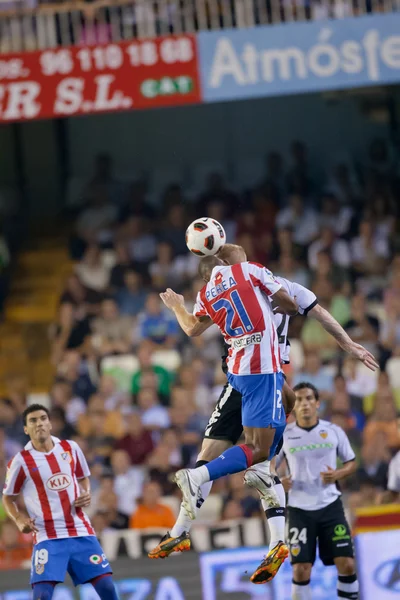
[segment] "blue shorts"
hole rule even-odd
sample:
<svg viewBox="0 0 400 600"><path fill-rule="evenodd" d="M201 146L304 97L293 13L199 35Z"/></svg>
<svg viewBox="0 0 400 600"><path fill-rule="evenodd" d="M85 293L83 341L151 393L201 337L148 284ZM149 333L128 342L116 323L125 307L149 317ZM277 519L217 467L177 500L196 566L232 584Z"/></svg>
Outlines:
<svg viewBox="0 0 400 600"><path fill-rule="evenodd" d="M58 582L64 582L67 571L75 586L85 583L101 575L113 572L99 542L95 536L78 537L46 540L35 545L33 549L31 573L31 584L47 581Z"/></svg>
<svg viewBox="0 0 400 600"><path fill-rule="evenodd" d="M232 387L238 391L242 396L242 423L243 427L264 428L272 427L276 429L286 424L285 412L282 403L282 390L284 383L284 377L282 372L278 373L251 375L234 375L228 372L228 380Z"/></svg>

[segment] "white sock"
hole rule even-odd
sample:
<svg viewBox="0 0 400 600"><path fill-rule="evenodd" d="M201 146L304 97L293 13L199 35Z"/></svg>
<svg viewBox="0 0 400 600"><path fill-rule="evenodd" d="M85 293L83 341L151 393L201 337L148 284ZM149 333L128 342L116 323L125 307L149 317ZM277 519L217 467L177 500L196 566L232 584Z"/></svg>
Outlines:
<svg viewBox="0 0 400 600"><path fill-rule="evenodd" d="M350 600L358 600L359 596L359 585L356 573L348 576L339 574L338 578L337 589L339 598L344 598Z"/></svg>
<svg viewBox="0 0 400 600"><path fill-rule="evenodd" d="M174 526L171 530L170 535L174 538L178 537L184 533L185 531L189 532L191 525L193 521L187 514L182 504L181 503L179 514Z"/></svg>
<svg viewBox="0 0 400 600"><path fill-rule="evenodd" d="M298 583L292 580L292 600L311 600L311 590L310 581Z"/></svg>
<svg viewBox="0 0 400 600"><path fill-rule="evenodd" d="M280 508L271 508L270 504L264 499L261 500L262 506L267 518L270 534L270 539L269 548L270 550L276 546L279 541L285 541L285 516L286 496L282 484L277 476L274 481L279 481L279 483L275 483L274 488L275 492L276 492L280 502Z"/></svg>
<svg viewBox="0 0 400 600"><path fill-rule="evenodd" d="M178 537L185 532L189 532L194 521L188 516L182 504L181 503L179 515L170 533L171 537ZM201 486L201 495L198 501L197 508L197 513L209 495L213 484L211 480Z"/></svg>
<svg viewBox="0 0 400 600"><path fill-rule="evenodd" d="M206 466L204 464L203 466L195 468L196 469L189 469L188 472L191 479L196 485L201 486L206 483L210 481L210 475L208 470Z"/></svg>

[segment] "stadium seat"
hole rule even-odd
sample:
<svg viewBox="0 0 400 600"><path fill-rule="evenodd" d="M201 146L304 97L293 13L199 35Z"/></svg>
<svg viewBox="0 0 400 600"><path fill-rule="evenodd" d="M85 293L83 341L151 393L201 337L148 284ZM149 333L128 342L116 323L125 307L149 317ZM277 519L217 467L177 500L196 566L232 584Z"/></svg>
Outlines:
<svg viewBox="0 0 400 600"><path fill-rule="evenodd" d="M169 371L177 371L181 365L181 356L177 350L161 350L153 353L153 364L162 366Z"/></svg>
<svg viewBox="0 0 400 600"><path fill-rule="evenodd" d="M139 369L139 362L136 356L129 354L125 355L117 356L111 356L104 358L101 362L101 373L112 375L116 379L119 391L130 391L131 387L131 381L133 376Z"/></svg>

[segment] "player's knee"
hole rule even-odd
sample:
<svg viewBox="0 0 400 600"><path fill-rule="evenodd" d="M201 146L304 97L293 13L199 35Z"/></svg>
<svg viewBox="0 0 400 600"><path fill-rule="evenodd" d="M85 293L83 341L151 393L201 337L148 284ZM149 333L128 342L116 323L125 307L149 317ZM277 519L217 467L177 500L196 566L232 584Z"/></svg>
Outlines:
<svg viewBox="0 0 400 600"><path fill-rule="evenodd" d="M335 562L339 575L351 575L355 573L356 571L354 558L350 557L340 557L335 560Z"/></svg>
<svg viewBox="0 0 400 600"><path fill-rule="evenodd" d="M302 582L309 581L311 577L311 573L312 565L309 563L298 563L293 565L293 580L297 582Z"/></svg>
<svg viewBox="0 0 400 600"><path fill-rule="evenodd" d="M33 600L51 600L54 593L55 583L51 582L40 582L33 585Z"/></svg>

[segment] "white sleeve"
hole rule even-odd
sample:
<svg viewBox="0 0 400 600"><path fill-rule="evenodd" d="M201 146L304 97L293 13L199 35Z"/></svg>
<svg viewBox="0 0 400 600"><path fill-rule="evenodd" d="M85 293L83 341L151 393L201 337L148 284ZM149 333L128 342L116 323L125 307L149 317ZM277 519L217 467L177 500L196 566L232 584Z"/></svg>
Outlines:
<svg viewBox="0 0 400 600"><path fill-rule="evenodd" d="M343 463L349 462L356 459L355 454L350 444L350 442L346 434L343 429L335 425L333 426L338 438L338 451L337 449L338 456Z"/></svg>
<svg viewBox="0 0 400 600"><path fill-rule="evenodd" d="M21 491L25 483L26 479L26 475L25 470L22 464L22 460L20 454L17 454L8 464L6 472L6 476L5 481L3 488L3 495L7 495L11 496L18 495Z"/></svg>
<svg viewBox="0 0 400 600"><path fill-rule="evenodd" d="M271 271L259 264L255 263L247 263L247 268L250 280L253 286L258 288L268 296L272 296L273 295L282 288L282 284L275 278Z"/></svg>
<svg viewBox="0 0 400 600"><path fill-rule="evenodd" d="M195 305L194 306L193 311L193 315L197 317L203 317L208 316L208 314L204 304L201 298L201 292L198 292Z"/></svg>
<svg viewBox="0 0 400 600"><path fill-rule="evenodd" d="M388 484L387 486L389 491L396 492L400 493L400 452L398 452L391 461L389 465L388 474Z"/></svg>
<svg viewBox="0 0 400 600"><path fill-rule="evenodd" d="M78 480L83 478L90 477L90 470L85 457L81 449L77 443L73 441L68 441L72 449L75 453L75 474Z"/></svg>
<svg viewBox="0 0 400 600"><path fill-rule="evenodd" d="M299 308L299 313L306 316L308 313L318 302L316 295L312 291L305 287L297 283L292 282L291 291L291 295L296 298L297 303Z"/></svg>
<svg viewBox="0 0 400 600"><path fill-rule="evenodd" d="M278 469L284 460L285 458L285 454L282 448L277 456L276 454L276 469Z"/></svg>

